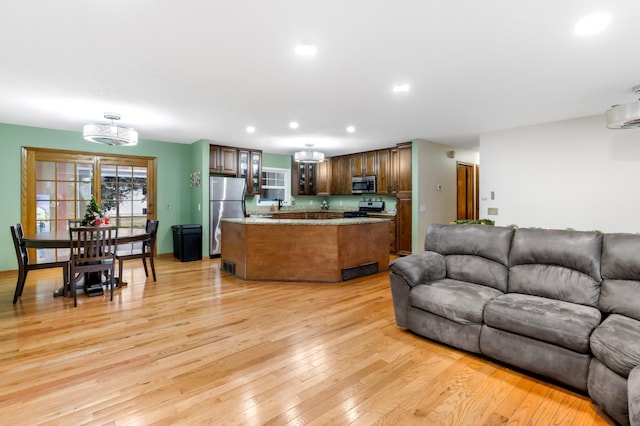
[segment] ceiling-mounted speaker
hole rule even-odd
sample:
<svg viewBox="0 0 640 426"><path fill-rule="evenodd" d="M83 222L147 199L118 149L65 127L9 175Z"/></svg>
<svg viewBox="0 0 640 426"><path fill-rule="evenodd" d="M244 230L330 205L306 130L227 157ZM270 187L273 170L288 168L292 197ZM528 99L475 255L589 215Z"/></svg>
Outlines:
<svg viewBox="0 0 640 426"><path fill-rule="evenodd" d="M447 151L447 157L450 158L455 158L455 151L453 150L449 150L451 151Z"/></svg>

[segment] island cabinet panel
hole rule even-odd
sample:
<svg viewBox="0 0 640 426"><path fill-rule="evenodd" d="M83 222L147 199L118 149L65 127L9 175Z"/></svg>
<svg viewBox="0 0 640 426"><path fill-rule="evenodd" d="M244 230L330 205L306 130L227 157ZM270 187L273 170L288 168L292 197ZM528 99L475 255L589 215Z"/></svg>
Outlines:
<svg viewBox="0 0 640 426"><path fill-rule="evenodd" d="M396 220L395 216L383 215L369 214L369 217L374 218L378 218L385 219L389 221L389 249L390 253L396 253Z"/></svg>
<svg viewBox="0 0 640 426"><path fill-rule="evenodd" d="M301 220L299 225L290 220L285 224L273 219L233 219L222 221L222 246L221 251L222 269L246 280L287 281L338 282L343 280L345 270L351 273L359 268L373 265L380 271L387 270L389 261L388 242L388 221L368 219L352 223L342 222L338 225L333 225L321 220ZM376 272L369 269L363 269L363 275Z"/></svg>
<svg viewBox="0 0 640 426"><path fill-rule="evenodd" d="M249 244L247 246L247 279L256 280L319 281L335 282L340 280L339 271L335 268L325 268L327 264L336 264L338 258L337 235L337 227L320 227L304 225L279 225L269 226L249 225L247 231Z"/></svg>
<svg viewBox="0 0 640 426"><path fill-rule="evenodd" d="M233 261L233 265L234 271L229 271L240 277L245 277L247 273L246 264L245 248L246 246L246 227L222 222L222 229L224 233L224 237L221 242L224 250L226 254L231 254L231 258Z"/></svg>

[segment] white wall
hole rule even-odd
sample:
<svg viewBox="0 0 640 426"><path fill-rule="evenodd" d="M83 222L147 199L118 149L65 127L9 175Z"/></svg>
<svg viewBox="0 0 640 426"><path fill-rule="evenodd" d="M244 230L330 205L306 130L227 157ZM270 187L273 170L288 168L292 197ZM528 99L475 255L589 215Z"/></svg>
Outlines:
<svg viewBox="0 0 640 426"><path fill-rule="evenodd" d="M536 227L562 229L571 228L578 230L599 230L605 232L640 232L640 130L610 130L605 127L603 115L594 116L503 131L482 135L480 139L480 154L482 161L480 184L480 216L494 219L497 225L515 224L521 227ZM488 207L498 208L498 216L487 216ZM493 190L495 194L495 200L489 199Z"/></svg>
<svg viewBox="0 0 640 426"><path fill-rule="evenodd" d="M448 223L456 219L457 187L456 163L461 162L479 164L479 156L478 152L456 148L424 140L414 140L412 145L413 153L412 170L413 186L412 211L413 219L412 240L412 252L418 252L423 251L426 232L429 225L433 223ZM446 153L451 150L455 151L455 158L449 158ZM441 189L437 190L437 185L441 185Z"/></svg>

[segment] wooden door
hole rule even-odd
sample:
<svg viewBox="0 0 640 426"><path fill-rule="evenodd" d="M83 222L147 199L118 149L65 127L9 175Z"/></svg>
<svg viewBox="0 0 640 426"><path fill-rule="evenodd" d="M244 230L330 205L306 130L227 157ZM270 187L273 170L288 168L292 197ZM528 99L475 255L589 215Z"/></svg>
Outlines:
<svg viewBox="0 0 640 426"><path fill-rule="evenodd" d="M474 165L472 164L457 162L457 220L477 219L474 197Z"/></svg>

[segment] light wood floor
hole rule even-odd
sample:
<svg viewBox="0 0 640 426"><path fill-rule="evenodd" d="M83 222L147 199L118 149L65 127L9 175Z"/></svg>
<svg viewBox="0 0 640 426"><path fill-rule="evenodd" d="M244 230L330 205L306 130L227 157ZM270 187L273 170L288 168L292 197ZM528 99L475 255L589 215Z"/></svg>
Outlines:
<svg viewBox="0 0 640 426"><path fill-rule="evenodd" d="M80 295L76 309L71 299L52 298L52 291L62 283L59 271L31 271L21 301L11 305L17 272L0 272L0 417L2 424L161 424L270 425L294 424L357 425L453 424L470 425L606 425L587 397L527 376L481 358L428 341L395 326L387 272L338 284L245 282L220 271L219 259L181 263L169 255L157 258L158 281L146 280L139 261L126 262L124 275L129 287L117 289L113 299Z"/></svg>

